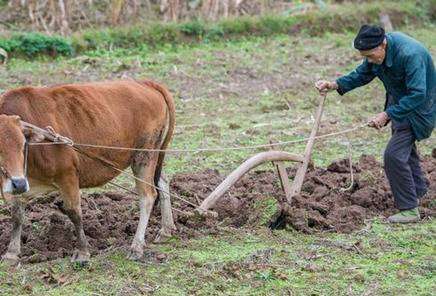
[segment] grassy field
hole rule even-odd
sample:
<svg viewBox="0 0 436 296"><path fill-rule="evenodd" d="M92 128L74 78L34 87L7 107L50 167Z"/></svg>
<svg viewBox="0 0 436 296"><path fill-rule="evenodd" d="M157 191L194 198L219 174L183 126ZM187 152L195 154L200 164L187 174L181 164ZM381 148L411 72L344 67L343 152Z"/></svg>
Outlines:
<svg viewBox="0 0 436 296"><path fill-rule="evenodd" d="M135 295L143 294L164 295L431 295L435 288L434 235L436 224L432 222L400 227L394 227L373 220L362 231L349 235L328 234L308 235L290 231L270 231L266 229L223 229L221 234L185 241L176 239L166 245L149 246L149 257L162 259L138 263L126 260L124 250L114 250L93 258L89 268L76 271L66 259L48 263L22 266L14 271L0 265L0 292L4 295L32 294L37 295Z"/></svg>
<svg viewBox="0 0 436 296"><path fill-rule="evenodd" d="M150 260L146 264L127 261L123 250L111 250L93 258L88 269L74 270L67 258L53 262L22 266L14 270L0 264L0 295L32 294L37 295L119 295L142 294L170 295L430 295L435 289L435 221L415 225L396 227L370 220L364 230L349 235L331 234L307 235L291 231L270 231L263 227L256 229L239 229L223 228L220 234L188 240L175 239L166 245L149 245ZM309 38L284 35L245 38L223 42L206 42L193 45L166 45L156 49L138 48L89 51L75 58L41 59L33 60L13 59L0 69L0 90L31 84L36 85L146 77L165 83L175 95L177 108L177 128L172 148L194 149L208 147L226 147L256 145L273 141L287 141L305 138L310 133L318 96L312 85L319 78L333 79L358 65L360 60L351 46L353 33ZM384 108L384 92L380 82L375 82L342 97L333 92L328 96L320 133L330 133L360 125ZM347 142L351 141L353 157L357 158L362 154L373 154L379 159L389 137L389 130L376 131L365 128L347 135L316 142L313 157L316 165L323 166L336 159L347 157ZM168 154L165 171L169 176L182 172L193 172L209 168L218 169L225 174L255 152L243 150L220 153ZM422 41L436 57L435 26L422 28L404 27L404 31ZM434 138L418 144L423 154L429 154L435 143ZM282 148L300 154L304 149L304 143ZM127 183L131 181L123 179L117 181Z"/></svg>

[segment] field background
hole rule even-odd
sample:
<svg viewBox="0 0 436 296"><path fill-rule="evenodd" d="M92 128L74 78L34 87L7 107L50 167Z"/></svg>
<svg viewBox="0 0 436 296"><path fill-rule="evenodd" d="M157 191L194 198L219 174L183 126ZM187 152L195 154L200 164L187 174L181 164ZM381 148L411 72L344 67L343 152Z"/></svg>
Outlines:
<svg viewBox="0 0 436 296"><path fill-rule="evenodd" d="M159 12L158 3L150 2L152 13L146 23L142 14L130 22L126 10L121 13L116 25L93 19L83 28L72 22L67 31L55 26L48 32L21 15L22 11L4 1L0 1L3 8L0 44L8 53L9 59L0 68L0 91L31 84L37 85L147 77L166 84L175 96L177 113L177 127L171 149L246 146L305 138L310 133L318 96L312 84L320 78L333 79L353 69L361 60L351 45L355 32L364 21L378 21L379 13L388 13L395 27L420 41L436 56L436 31L433 1L356 1L344 3L316 1L285 1L291 10L280 11L275 7L241 15L237 12L227 18L220 18L219 14L205 19L191 11L192 15L181 13L176 22L168 22L168 14ZM365 229L349 234L323 233L308 235L289 230L271 231L262 225L257 228L223 228L220 233L188 240L175 238L165 245L147 245L147 254L162 254L163 260L139 263L126 260L124 250L110 250L92 258L90 267L79 270L74 269L67 258L45 263L22 265L14 270L0 263L0 295L138 295L142 294L165 295L431 295L435 288L435 222L431 220L416 225L396 226L384 224L381 219L368 221ZM333 93L328 95L320 132L324 134L359 126L383 109L384 91L379 80L368 85L343 96ZM390 134L389 127L379 131L364 128L350 134L316 142L313 155L314 165L325 166L334 160L348 157L347 142L352 143L352 157L356 160L363 154L373 155L380 160ZM176 174L198 172L209 168L228 173L255 152L243 150L220 153L183 153L167 155L165 173L170 178ZM429 155L436 145L434 136L417 144L422 154ZM302 153L304 144L282 147L289 152ZM132 180L118 178L117 183L132 186ZM273 169L269 163L259 169ZM8 9L19 13L6 15Z"/></svg>

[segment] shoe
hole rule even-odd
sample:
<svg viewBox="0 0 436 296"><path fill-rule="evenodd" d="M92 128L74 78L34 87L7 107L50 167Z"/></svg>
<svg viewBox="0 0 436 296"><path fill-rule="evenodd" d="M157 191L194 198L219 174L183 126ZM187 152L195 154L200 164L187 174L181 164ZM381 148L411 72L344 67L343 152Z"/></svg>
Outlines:
<svg viewBox="0 0 436 296"><path fill-rule="evenodd" d="M387 218L388 223L411 223L420 221L420 215L417 207L409 210L403 210L398 213Z"/></svg>
<svg viewBox="0 0 436 296"><path fill-rule="evenodd" d="M417 191L417 196L418 200L421 199L428 197L429 191L427 187L425 190L418 192Z"/></svg>

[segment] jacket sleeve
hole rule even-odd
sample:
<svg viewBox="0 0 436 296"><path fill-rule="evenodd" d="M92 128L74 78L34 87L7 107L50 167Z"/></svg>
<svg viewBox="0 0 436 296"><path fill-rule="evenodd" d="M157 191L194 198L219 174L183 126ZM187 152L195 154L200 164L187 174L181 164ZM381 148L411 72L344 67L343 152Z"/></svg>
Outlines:
<svg viewBox="0 0 436 296"><path fill-rule="evenodd" d="M338 93L341 95L356 88L367 84L373 80L376 76L374 72L370 63L365 59L361 65L360 65L354 70L347 75L341 77L336 80L336 82L338 85Z"/></svg>
<svg viewBox="0 0 436 296"><path fill-rule="evenodd" d="M405 67L407 95L401 98L398 103L387 108L386 112L390 118L395 120L400 121L407 117L412 111L425 102L426 98L426 64L422 57L418 55L409 55L405 60Z"/></svg>

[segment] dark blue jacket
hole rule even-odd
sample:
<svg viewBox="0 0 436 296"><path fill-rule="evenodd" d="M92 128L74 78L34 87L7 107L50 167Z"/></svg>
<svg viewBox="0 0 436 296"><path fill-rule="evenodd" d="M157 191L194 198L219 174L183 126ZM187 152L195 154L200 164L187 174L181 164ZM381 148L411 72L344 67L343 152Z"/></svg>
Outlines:
<svg viewBox="0 0 436 296"><path fill-rule="evenodd" d="M394 100L387 106L386 111L390 118L396 121L401 122L408 119L417 140L421 140L430 137L435 126L436 116L436 77L435 66L429 51L420 43L414 39L400 32L386 33L387 43L387 47L386 56L383 64L379 65L370 63L365 59L362 64L353 71L347 75L337 79L338 89L338 93L342 95L353 89L367 84L377 76L382 82L387 92Z"/></svg>

